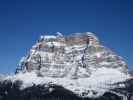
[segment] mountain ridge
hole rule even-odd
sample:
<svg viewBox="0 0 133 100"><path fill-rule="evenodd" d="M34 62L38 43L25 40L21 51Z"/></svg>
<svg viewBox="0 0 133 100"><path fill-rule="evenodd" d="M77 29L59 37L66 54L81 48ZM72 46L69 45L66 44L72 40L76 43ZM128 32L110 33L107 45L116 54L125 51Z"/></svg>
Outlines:
<svg viewBox="0 0 133 100"><path fill-rule="evenodd" d="M101 44L99 39L95 36L95 34L90 32L78 33L74 33L70 35L65 37L60 33L59 32L55 35L42 35L32 47L29 52L28 54L21 59L16 70L16 74L17 75L6 78L16 81L16 80L20 80L23 82L22 89L26 88L33 85L34 84L38 85L39 84L45 84L50 85L51 83L57 85L61 86L68 90L72 91L74 93L79 96L88 97L95 97L103 95L105 92L110 90L110 89L116 87L112 84L122 81L122 82L132 77L129 74L127 65L124 61L122 57L118 56L117 54L113 52L109 49L105 47ZM93 91L97 92L97 96L96 94L92 94ZM85 93L85 95L81 94ZM86 92L89 91L91 92Z"/></svg>
<svg viewBox="0 0 133 100"><path fill-rule="evenodd" d="M64 66L68 64L69 64L68 66L76 65L81 67L83 68L87 66L87 69L89 64L92 65L90 68L93 66L97 66L97 67L101 66L103 67L104 65L109 67L110 68L112 66L117 68L117 67L124 72L128 72L128 69L126 64L121 57L117 55L109 49L101 45L99 40L94 34L90 32L82 33L74 33L66 37L65 37L60 33L58 31L57 35L45 36L40 36L39 40L33 45L30 51L27 55L23 57L18 65L18 69L19 69L23 70L27 68L26 72L27 71L29 71L35 68L40 69L46 66L53 66L50 64L56 64Z"/></svg>
<svg viewBox="0 0 133 100"><path fill-rule="evenodd" d="M94 33L89 32L79 33L74 33L70 35L65 37L60 33L58 31L56 35L42 35L36 42L29 51L20 61L16 70L16 74L4 76L5 75L0 75L0 100L9 100L11 99L16 100L20 99L21 100L43 100L44 98L47 100L84 100L82 99L89 100L132 100L133 94L132 88L133 83L133 79L127 65L121 56L119 56L108 48L104 46L100 43L100 40L96 37Z"/></svg>

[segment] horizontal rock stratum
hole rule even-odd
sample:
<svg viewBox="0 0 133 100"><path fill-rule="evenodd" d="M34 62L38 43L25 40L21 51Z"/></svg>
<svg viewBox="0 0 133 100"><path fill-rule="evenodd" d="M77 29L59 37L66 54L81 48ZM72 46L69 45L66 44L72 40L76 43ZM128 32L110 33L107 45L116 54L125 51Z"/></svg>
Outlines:
<svg viewBox="0 0 133 100"><path fill-rule="evenodd" d="M57 32L56 35L46 35L40 36L39 40L32 47L30 51L26 56L22 57L22 58L17 69L17 72L22 71L20 72L24 72L28 71L29 72L33 70L35 71L39 71L41 75L59 77L63 77L67 76L75 78L82 77L88 77L99 68L103 67L110 68L115 68L115 69L125 73L128 71L126 63L124 62L122 58L114 53L109 49L101 45L99 40L92 32L78 33L69 34L71 35L64 37L61 33Z"/></svg>
<svg viewBox="0 0 133 100"><path fill-rule="evenodd" d="M4 92L1 92L3 97L9 97L6 86L9 86L11 90L19 88L20 90L19 95L24 95L20 93L27 93L32 93L36 89L45 91L43 95L47 96L47 93L54 97L53 93L57 90L56 86L62 87L63 90L68 91L79 97L96 98L101 96L106 93L111 95L112 93L119 96L126 96L123 94L123 90L127 89L127 84L129 88L132 84L125 83L128 79L132 78L128 72L128 68L122 57L119 56L108 48L103 46L95 35L95 34L90 32L78 33L73 33L69 35L65 36L58 32L54 35L42 35L36 42L29 51L20 61L16 70L16 74L14 75L5 77L1 76L0 79L0 89ZM26 97L33 97L29 94L27 94ZM118 93L116 88L121 89ZM16 88L13 84L16 84L18 88ZM6 88L3 90L3 86ZM12 89L12 84L14 86ZM60 95L58 94L59 97L61 97Z"/></svg>

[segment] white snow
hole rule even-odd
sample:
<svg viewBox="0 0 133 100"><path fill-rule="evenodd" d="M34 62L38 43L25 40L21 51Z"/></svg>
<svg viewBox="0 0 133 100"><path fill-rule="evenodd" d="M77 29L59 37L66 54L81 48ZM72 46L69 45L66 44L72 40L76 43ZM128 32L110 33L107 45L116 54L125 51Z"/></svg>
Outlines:
<svg viewBox="0 0 133 100"><path fill-rule="evenodd" d="M60 32L55 33L58 35L56 36L60 36L63 37L63 34Z"/></svg>
<svg viewBox="0 0 133 100"><path fill-rule="evenodd" d="M53 46L53 45L57 47L64 46L65 46L65 44L58 42L48 42L45 44L49 46L49 47Z"/></svg>
<svg viewBox="0 0 133 100"><path fill-rule="evenodd" d="M7 77L6 79L9 79L13 81L19 80L23 81L23 86L22 84L21 89L32 86L34 84L38 85L39 84L47 84L51 83L53 84L60 85L69 90L70 90L76 94L80 96L82 96L82 93L85 92L87 93L88 89L90 92L89 91L87 95L84 96L90 97L94 97L98 96L103 95L103 93L110 89L111 87L110 83L111 84L126 80L128 78L130 78L130 76L123 73L115 69L109 68L100 68L96 70L91 76L87 78L83 78L73 79L69 77L60 78L52 77L38 77L36 73L35 72L27 73L20 73L16 75ZM97 94L93 95L93 91L99 92Z"/></svg>
<svg viewBox="0 0 133 100"><path fill-rule="evenodd" d="M44 35L42 35L41 34L40 39L43 39L44 37Z"/></svg>
<svg viewBox="0 0 133 100"><path fill-rule="evenodd" d="M66 53L69 53L75 50L77 51L84 50L86 48L86 44L81 44L83 45L74 45L65 47Z"/></svg>
<svg viewBox="0 0 133 100"><path fill-rule="evenodd" d="M48 35L43 37L46 39L56 39L57 37L53 35Z"/></svg>
<svg viewBox="0 0 133 100"><path fill-rule="evenodd" d="M99 53L96 53L97 58L100 58L102 56L102 52L97 52Z"/></svg>
<svg viewBox="0 0 133 100"><path fill-rule="evenodd" d="M106 66L111 64L107 62L101 62L98 64Z"/></svg>

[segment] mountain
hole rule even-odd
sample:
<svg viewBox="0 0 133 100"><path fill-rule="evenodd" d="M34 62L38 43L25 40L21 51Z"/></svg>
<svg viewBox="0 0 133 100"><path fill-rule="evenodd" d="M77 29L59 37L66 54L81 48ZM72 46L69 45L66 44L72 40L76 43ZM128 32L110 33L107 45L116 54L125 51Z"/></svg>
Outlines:
<svg viewBox="0 0 133 100"><path fill-rule="evenodd" d="M43 100L44 98L47 100L83 100L81 99L90 100L121 100L121 98L129 98L128 95L133 93L130 89L132 89L133 79L129 72L127 65L124 61L122 57L119 56L108 48L102 45L99 39L95 35L95 34L90 32L78 33L73 33L68 36L64 36L59 31L54 35L42 35L36 42L29 51L20 61L16 70L16 74L11 76L0 77L0 97L3 100L9 100L9 98L16 100L19 98L19 100Z"/></svg>
<svg viewBox="0 0 133 100"><path fill-rule="evenodd" d="M26 56L22 57L22 58L19 64L16 72L30 72L34 70L35 71L40 72L40 74L44 76L59 77L67 77L67 76L75 78L84 77L88 77L99 68L105 67L106 68L115 68L115 69L125 73L129 72L126 64L120 56L118 56L113 52L109 49L101 45L98 39L94 34L89 32L83 33L76 33L72 34L69 36L65 37L60 33L58 31L57 35L45 36L40 36L39 40L32 47L30 51Z"/></svg>

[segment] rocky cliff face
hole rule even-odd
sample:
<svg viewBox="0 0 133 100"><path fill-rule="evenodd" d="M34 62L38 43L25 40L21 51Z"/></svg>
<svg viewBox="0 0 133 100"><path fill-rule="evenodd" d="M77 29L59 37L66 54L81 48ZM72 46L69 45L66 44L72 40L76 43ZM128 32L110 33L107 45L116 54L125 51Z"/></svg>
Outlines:
<svg viewBox="0 0 133 100"><path fill-rule="evenodd" d="M101 45L100 41L94 34L89 32L81 33L75 33L65 37L59 31L56 35L52 35L48 36L45 35L40 37L30 50L29 53L24 56L20 61L16 70L16 74L11 76L0 76L0 100L11 100L9 99L17 100L21 98L21 100L44 100L42 99L51 100L79 100L83 99L88 100L121 100L121 97L126 98L128 97L128 95L133 93L132 88L132 84L133 80L128 71L127 65L126 64L121 57L116 54L109 49ZM125 100L127 99L122 99Z"/></svg>
<svg viewBox="0 0 133 100"><path fill-rule="evenodd" d="M59 32L55 35L47 36L40 36L39 40L32 47L30 51L26 56L22 57L22 58L19 64L16 73L23 72L28 72L35 71L41 75L41 76L60 77L68 77L75 78L84 77L88 77L99 68L103 67L110 68L114 68L122 72L127 73L127 66L126 64L121 57L117 55L109 49L101 45L99 40L94 34L90 32L80 33L75 33L65 37L60 33Z"/></svg>

